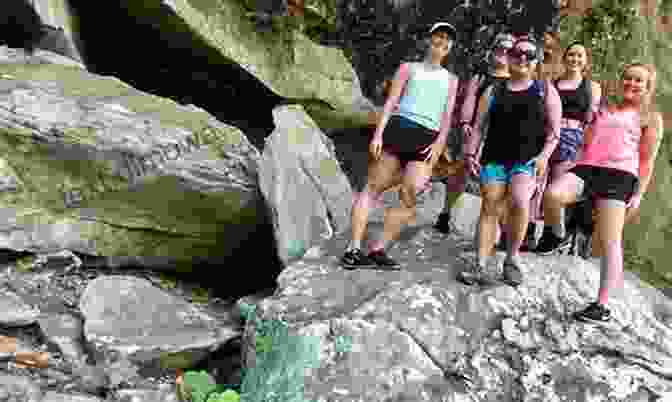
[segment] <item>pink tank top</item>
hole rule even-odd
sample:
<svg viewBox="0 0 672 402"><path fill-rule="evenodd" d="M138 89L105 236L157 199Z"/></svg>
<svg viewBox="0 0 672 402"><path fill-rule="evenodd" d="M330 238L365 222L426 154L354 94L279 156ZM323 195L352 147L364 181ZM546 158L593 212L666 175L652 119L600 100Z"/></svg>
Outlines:
<svg viewBox="0 0 672 402"><path fill-rule="evenodd" d="M640 125L639 113L635 111L620 111L615 113L602 109L597 115L592 128L593 134L591 143L586 144L582 157L577 161L576 165L586 165L618 169L630 173L639 178L639 149L642 131Z"/></svg>

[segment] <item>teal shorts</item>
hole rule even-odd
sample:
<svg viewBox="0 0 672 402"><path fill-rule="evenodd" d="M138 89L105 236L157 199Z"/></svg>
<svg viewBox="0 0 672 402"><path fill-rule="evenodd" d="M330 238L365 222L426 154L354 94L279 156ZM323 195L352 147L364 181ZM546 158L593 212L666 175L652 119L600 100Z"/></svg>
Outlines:
<svg viewBox="0 0 672 402"><path fill-rule="evenodd" d="M491 184L496 183L509 184L513 175L520 174L526 174L530 176L536 176L536 159L533 159L523 164L517 163L508 168L504 165L495 163L488 163L480 169L480 180L481 184Z"/></svg>

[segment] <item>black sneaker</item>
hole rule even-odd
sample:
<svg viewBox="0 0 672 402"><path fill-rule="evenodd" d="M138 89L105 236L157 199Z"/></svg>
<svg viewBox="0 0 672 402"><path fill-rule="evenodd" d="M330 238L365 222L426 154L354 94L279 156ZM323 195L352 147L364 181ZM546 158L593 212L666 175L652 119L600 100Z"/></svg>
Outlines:
<svg viewBox="0 0 672 402"><path fill-rule="evenodd" d="M384 250L379 250L371 252L368 256L368 258L377 265L378 268L389 270L397 270L400 268L400 264L394 260L387 256Z"/></svg>
<svg viewBox="0 0 672 402"><path fill-rule="evenodd" d="M506 259L503 265L503 273L502 282L508 285L514 287L519 287L522 283L522 273L518 263L512 260Z"/></svg>
<svg viewBox="0 0 672 402"><path fill-rule="evenodd" d="M593 323L605 323L611 321L611 313L606 307L596 302L592 302L594 303L589 304L585 309L575 313L573 315L574 318L579 321Z"/></svg>
<svg viewBox="0 0 672 402"><path fill-rule="evenodd" d="M571 242L569 237L561 238L556 235L553 232L551 228L547 226L544 229L544 231L534 252L541 255L548 255L567 249L571 246Z"/></svg>
<svg viewBox="0 0 672 402"><path fill-rule="evenodd" d="M445 212L441 212L443 213L440 213L434 226L435 229L444 234L448 234L451 232L450 219L450 214Z"/></svg>
<svg viewBox="0 0 672 402"><path fill-rule="evenodd" d="M500 236L500 240L496 243L495 249L501 251L507 251L508 241L505 232L502 232Z"/></svg>
<svg viewBox="0 0 672 402"><path fill-rule="evenodd" d="M536 224L529 224L527 230L526 235L522 244L519 251L523 252L527 252L531 251L535 249Z"/></svg>
<svg viewBox="0 0 672 402"><path fill-rule="evenodd" d="M466 269L458 273L456 277L457 280L462 283L469 286L478 285L482 285L484 286L496 284L496 280L488 276L485 268L476 263L471 263Z"/></svg>
<svg viewBox="0 0 672 402"><path fill-rule="evenodd" d="M341 266L345 269L370 268L373 268L377 266L377 264L358 249L350 249L352 250L347 250L341 259Z"/></svg>

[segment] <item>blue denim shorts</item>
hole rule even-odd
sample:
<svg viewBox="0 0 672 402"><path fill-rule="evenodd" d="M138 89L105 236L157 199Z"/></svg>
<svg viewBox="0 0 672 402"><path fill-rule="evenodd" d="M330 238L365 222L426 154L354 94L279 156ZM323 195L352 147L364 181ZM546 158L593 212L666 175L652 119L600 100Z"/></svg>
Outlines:
<svg viewBox="0 0 672 402"><path fill-rule="evenodd" d="M489 184L496 183L509 184L513 175L520 174L526 174L530 176L536 176L536 159L532 159L524 164L518 163L511 165L513 166L508 167L502 164L494 163L489 163L482 167L480 171L480 180L481 184Z"/></svg>
<svg viewBox="0 0 672 402"><path fill-rule="evenodd" d="M583 129L565 128L561 128L560 133L560 140L554 152L551 157L550 161L556 163L568 161L576 161L579 151L583 144Z"/></svg>

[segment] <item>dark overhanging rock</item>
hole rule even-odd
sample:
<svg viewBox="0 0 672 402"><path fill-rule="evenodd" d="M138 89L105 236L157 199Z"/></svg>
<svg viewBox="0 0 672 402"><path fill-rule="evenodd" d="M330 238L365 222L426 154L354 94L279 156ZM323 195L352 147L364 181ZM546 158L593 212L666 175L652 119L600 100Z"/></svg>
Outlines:
<svg viewBox="0 0 672 402"><path fill-rule="evenodd" d="M264 138L274 129L271 111L282 99L240 66L224 57L195 34L185 25L178 25L175 19L170 19L171 29L159 29L162 19L143 21L133 18L121 2L110 2L94 3L84 0L70 0L71 6L80 19L80 28L87 68L92 72L103 75L113 75L138 89L185 104L194 104L205 109L221 121L240 128L255 146L262 149ZM169 12L161 8L162 13Z"/></svg>

